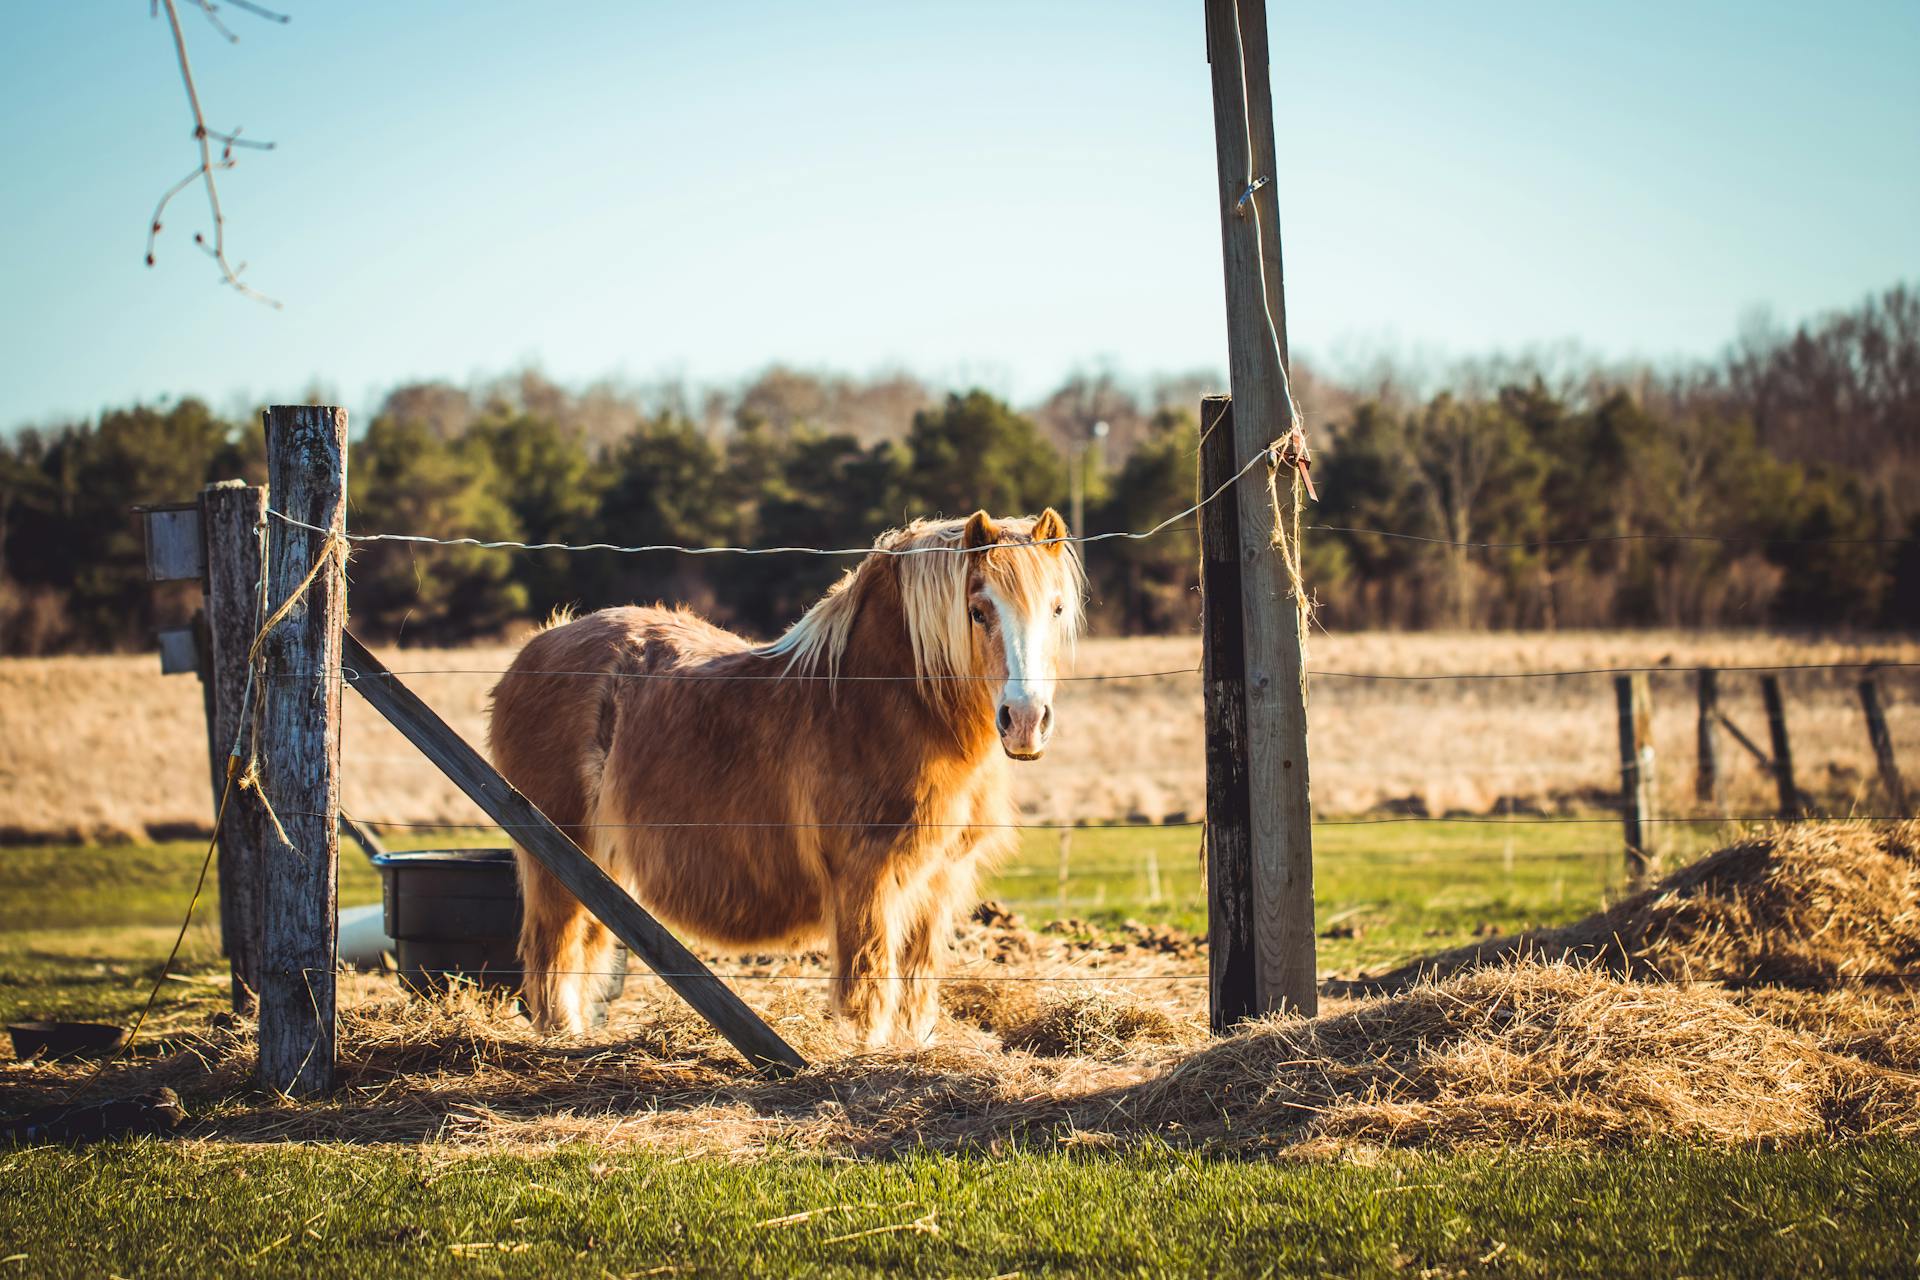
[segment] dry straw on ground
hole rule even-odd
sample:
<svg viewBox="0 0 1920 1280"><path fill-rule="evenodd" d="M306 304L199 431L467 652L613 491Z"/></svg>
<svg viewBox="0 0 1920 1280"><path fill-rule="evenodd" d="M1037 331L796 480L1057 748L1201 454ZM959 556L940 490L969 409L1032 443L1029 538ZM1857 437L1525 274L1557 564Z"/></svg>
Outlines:
<svg viewBox="0 0 1920 1280"><path fill-rule="evenodd" d="M1201 961L1163 938L1105 939L1027 931L1000 915L963 932L939 1049L859 1055L841 1051L822 1012L819 959L732 961L774 981L743 981L750 999L815 1064L792 1080L759 1080L657 985L635 980L608 1027L584 1043L543 1042L502 1001L468 991L435 1001L403 1000L383 978L355 978L342 1009L340 1090L326 1100L298 1105L247 1090L252 1049L247 1026L177 1035L174 1053L121 1071L109 1086L121 1093L168 1083L184 1095L203 1140L439 1141L461 1148L539 1147L573 1139L734 1155L781 1149L868 1153L918 1146L996 1150L1008 1143L1106 1145L1149 1139L1241 1149L1321 1150L1400 1144L1439 1146L1510 1141L1601 1143L1670 1135L1731 1144L1920 1130L1920 995L1915 960L1919 823L1898 826L1820 825L1755 836L1608 913L1520 948L1487 947L1444 977L1427 976L1389 995L1335 1000L1317 1020L1271 1018L1209 1043L1198 1020ZM52 1099L75 1078L73 1068L9 1063L0 1079L1 1110Z"/></svg>
<svg viewBox="0 0 1920 1280"><path fill-rule="evenodd" d="M1354 988L1392 990L1423 976L1441 976L1509 957L1534 957L1596 965L1617 973L1738 985L1769 984L1822 990L1904 982L1920 970L1920 823L1873 827L1857 824L1796 825L1761 832L1700 860L1608 910L1569 926L1495 939L1432 956Z"/></svg>

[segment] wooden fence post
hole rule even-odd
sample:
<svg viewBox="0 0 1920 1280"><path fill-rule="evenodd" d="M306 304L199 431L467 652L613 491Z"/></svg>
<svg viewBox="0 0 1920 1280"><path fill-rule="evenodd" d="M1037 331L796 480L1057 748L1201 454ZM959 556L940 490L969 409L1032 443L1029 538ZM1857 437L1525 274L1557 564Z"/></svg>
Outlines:
<svg viewBox="0 0 1920 1280"><path fill-rule="evenodd" d="M1907 815L1909 802L1903 779L1898 769L1891 737L1885 717L1876 677L1870 669L1858 684L1858 692L1867 724L1870 741L1876 758L1879 775L1891 806L1890 814Z"/></svg>
<svg viewBox="0 0 1920 1280"><path fill-rule="evenodd" d="M1209 1008L1211 1029L1216 1035L1259 1013L1256 952L1245 687L1245 652L1241 613L1238 492L1230 486L1199 512L1206 768L1205 856L1208 888ZM1231 398L1217 395L1202 400L1198 487L1202 498L1218 489L1234 474L1234 439Z"/></svg>
<svg viewBox="0 0 1920 1280"><path fill-rule="evenodd" d="M1794 768L1780 682L1777 675L1768 674L1761 677L1761 686L1769 724L1772 753L1772 765L1778 797L1778 812L1781 817L1797 817L1803 812L1794 774Z"/></svg>
<svg viewBox="0 0 1920 1280"><path fill-rule="evenodd" d="M1615 676L1622 783L1622 806L1629 887L1642 888L1651 880L1657 868L1657 853L1653 833L1655 819L1655 765L1649 676L1644 672Z"/></svg>
<svg viewBox="0 0 1920 1280"><path fill-rule="evenodd" d="M1260 1011L1318 1012L1304 659L1305 601L1297 597L1283 557L1274 542L1281 514L1265 497L1267 477L1256 470L1240 480L1238 520L1246 718L1245 747L1256 959L1256 999ZM1205 0L1216 145L1216 198L1220 207L1232 401L1233 473L1290 431L1295 415L1286 380L1286 337L1265 0Z"/></svg>
<svg viewBox="0 0 1920 1280"><path fill-rule="evenodd" d="M1704 804L1714 804L1719 796L1719 782L1717 762L1717 734L1718 728L1717 671L1709 667L1700 667L1696 674L1698 703L1697 741L1696 799Z"/></svg>
<svg viewBox="0 0 1920 1280"><path fill-rule="evenodd" d="M314 529L269 517L268 600L273 610L290 601L290 609L266 638L258 757L262 787L288 838L269 847L262 884L262 945L259 966L259 1084L298 1096L329 1090L335 1065L335 977L341 688L339 676L344 616L344 576L334 559L312 572L345 528L347 414L333 407L277 406L267 409L265 425L272 507Z"/></svg>
<svg viewBox="0 0 1920 1280"><path fill-rule="evenodd" d="M242 708L246 698L249 649L264 617L260 602L261 542L268 491L236 480L209 485L200 495L206 548L207 679L210 691L209 742L217 789L224 787L229 755L242 732ZM220 832L218 876L223 932L232 973L232 999L235 1009L250 1007L258 990L263 868L278 842L257 792L233 787ZM263 698L265 688L255 687L254 698Z"/></svg>

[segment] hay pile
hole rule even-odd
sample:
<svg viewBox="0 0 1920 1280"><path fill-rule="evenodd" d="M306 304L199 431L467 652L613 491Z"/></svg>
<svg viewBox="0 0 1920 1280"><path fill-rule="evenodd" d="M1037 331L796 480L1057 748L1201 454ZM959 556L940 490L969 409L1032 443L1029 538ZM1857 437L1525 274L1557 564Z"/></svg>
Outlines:
<svg viewBox="0 0 1920 1280"><path fill-rule="evenodd" d="M1210 1136L1295 1130L1299 1138L1443 1146L1485 1141L1609 1141L1669 1135L1736 1143L1843 1132L1916 1131L1920 1077L1828 1051L1811 1037L1767 1020L1711 987L1637 984L1569 964L1522 961L1431 983L1311 1021L1271 1022L1180 1062L1145 1090L1145 1110Z"/></svg>
<svg viewBox="0 0 1920 1280"><path fill-rule="evenodd" d="M1920 976L1920 822L1891 824L1797 824L1760 832L1708 856L1606 911L1568 926L1490 940L1424 958L1393 972L1340 986L1353 993L1404 989L1415 981L1524 957L1578 961L1633 978L1722 983L1732 986L1765 984L1824 991L1863 986L1898 986Z"/></svg>
<svg viewBox="0 0 1920 1280"><path fill-rule="evenodd" d="M1009 1143L1120 1144L1148 1138L1256 1151L1525 1141L1605 1143L1668 1135L1731 1143L1920 1131L1920 897L1914 825L1878 830L1839 824L1753 836L1588 922L1435 957L1368 998L1333 998L1319 1019L1266 1019L1218 1041L1204 1037L1204 966L1191 941L1147 930L1030 932L1002 911L968 925L958 940L957 978L944 985L940 1048L850 1054L826 1020L820 958L737 960L722 967L787 980L739 983L747 998L815 1065L788 1081L754 1078L725 1044L655 982L633 979L606 1027L584 1042L543 1041L504 1002L466 991L435 1001L401 1000L383 978L357 978L342 995L340 1090L326 1100L298 1105L247 1089L254 1048L245 1023L176 1039L172 1055L125 1068L108 1087L122 1093L171 1084L186 1100L196 1136L216 1140L436 1141L462 1147L539 1147L572 1140L734 1154L796 1149L864 1153L920 1146L997 1150ZM9 1063L0 1087L0 1111L71 1084L73 1067Z"/></svg>

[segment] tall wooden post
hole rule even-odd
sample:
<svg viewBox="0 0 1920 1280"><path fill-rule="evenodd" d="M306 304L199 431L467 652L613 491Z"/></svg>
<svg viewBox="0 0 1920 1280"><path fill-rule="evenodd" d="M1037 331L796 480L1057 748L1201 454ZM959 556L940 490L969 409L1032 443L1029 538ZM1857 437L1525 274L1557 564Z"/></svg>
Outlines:
<svg viewBox="0 0 1920 1280"><path fill-rule="evenodd" d="M268 848L262 894L262 948L259 964L259 1084L301 1096L331 1088L335 1057L335 966L341 689L339 674L345 606L344 578L333 562L305 581L323 555L330 555L329 535L269 517L268 598L271 609L291 600L291 608L265 640L259 763L262 786L288 837ZM265 413L270 497L276 511L340 536L345 522L347 414L332 407L276 406Z"/></svg>
<svg viewBox="0 0 1920 1280"><path fill-rule="evenodd" d="M1655 819L1655 765L1649 676L1644 672L1615 677L1619 727L1619 744L1622 778L1622 806L1628 879L1632 888L1644 887L1657 869L1657 854L1653 834Z"/></svg>
<svg viewBox="0 0 1920 1280"><path fill-rule="evenodd" d="M1210 1027L1216 1035L1259 1013L1255 934L1244 641L1241 610L1238 491L1229 487L1199 511L1203 648L1203 693L1206 739L1206 799L1205 850L1208 896ZM1235 471L1232 399L1220 395L1202 400L1198 487L1202 498L1225 485Z"/></svg>
<svg viewBox="0 0 1920 1280"><path fill-rule="evenodd" d="M1697 668L1696 683L1698 700L1697 741L1696 799L1703 804L1715 804L1719 795L1719 782L1717 762L1718 713L1716 669L1708 667Z"/></svg>
<svg viewBox="0 0 1920 1280"><path fill-rule="evenodd" d="M1248 833L1251 848L1256 1007L1262 1011L1286 1009L1310 1015L1317 1011L1311 828L1304 662L1304 602L1296 599L1284 561L1274 543L1279 514L1265 497L1266 476L1258 468L1240 481L1237 519L1244 657ZM1216 140L1216 195L1221 217L1232 400L1232 473L1288 433L1295 416L1285 377L1286 337L1265 0L1205 0Z"/></svg>
<svg viewBox="0 0 1920 1280"><path fill-rule="evenodd" d="M1889 814L1907 815L1909 802L1904 781L1898 769L1891 737L1886 720L1877 681L1870 670L1858 683L1858 692L1867 724L1870 742L1875 755L1879 774L1890 805Z"/></svg>
<svg viewBox="0 0 1920 1280"><path fill-rule="evenodd" d="M1802 812L1795 776L1780 680L1777 675L1768 674L1761 677L1761 686L1769 725L1772 753L1772 769L1776 784L1779 817L1796 817Z"/></svg>
<svg viewBox="0 0 1920 1280"><path fill-rule="evenodd" d="M265 614L261 606L261 560L267 489L236 480L209 485L201 494L202 522L206 545L206 613L209 642L205 656L211 695L208 720L216 789L224 788L229 757L244 728L250 738L251 726L242 724L243 704L247 698L248 652ZM250 1008L258 991L263 867L278 841L257 793L235 787L230 791L220 832L218 869L223 933L232 973L232 998L235 1009ZM256 706L266 690L255 685Z"/></svg>

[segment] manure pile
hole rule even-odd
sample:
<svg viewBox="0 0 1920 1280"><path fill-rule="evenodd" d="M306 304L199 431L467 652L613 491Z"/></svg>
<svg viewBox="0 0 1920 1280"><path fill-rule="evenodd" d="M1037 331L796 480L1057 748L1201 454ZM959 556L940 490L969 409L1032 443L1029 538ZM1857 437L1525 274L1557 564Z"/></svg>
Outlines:
<svg viewBox="0 0 1920 1280"><path fill-rule="evenodd" d="M313 1104L266 1098L245 1087L254 1054L249 1026L174 1030L174 1052L118 1070L102 1090L177 1089L193 1118L184 1132L209 1140L437 1141L461 1147L544 1146L569 1140L745 1155L776 1148L864 1153L920 1146L998 1150L1010 1143L1104 1146L1150 1138L1217 1148L1312 1151L1387 1145L1449 1146L1495 1142L1605 1143L1666 1135L1741 1144L1920 1130L1920 825L1812 824L1752 835L1588 921L1433 956L1390 975L1332 985L1320 1018L1266 1018L1218 1041L1204 1035L1205 954L1196 940L1158 929L1029 931L1003 912L985 910L961 931L937 1048L850 1054L827 1023L821 958L720 960L750 1001L815 1064L792 1080L759 1080L698 1020L651 981L632 979L607 1028L583 1042L544 1042L503 1002L469 992L430 1002L401 1000L384 978L357 978L343 994L339 1091ZM73 1067L9 1064L0 1110L51 1098L74 1081Z"/></svg>

